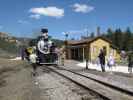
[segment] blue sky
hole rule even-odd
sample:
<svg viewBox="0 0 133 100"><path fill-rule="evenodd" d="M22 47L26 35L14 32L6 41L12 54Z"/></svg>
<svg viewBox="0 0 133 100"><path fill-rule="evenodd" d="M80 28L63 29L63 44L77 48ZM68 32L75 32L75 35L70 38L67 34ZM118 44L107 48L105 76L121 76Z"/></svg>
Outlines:
<svg viewBox="0 0 133 100"><path fill-rule="evenodd" d="M56 38L58 38L63 39L64 37L62 33L64 32L68 32L70 37L73 37L78 38L82 35L86 35L87 33L86 31L92 32L96 32L96 27L99 26L101 27L102 32L106 31L110 26L113 30L114 29L121 27L124 31L128 25L133 31L133 12L132 14L133 8L133 0L0 0L0 31L10 33L15 36L21 36L32 37L34 33L38 31L42 27L48 27L49 31L49 34Z"/></svg>

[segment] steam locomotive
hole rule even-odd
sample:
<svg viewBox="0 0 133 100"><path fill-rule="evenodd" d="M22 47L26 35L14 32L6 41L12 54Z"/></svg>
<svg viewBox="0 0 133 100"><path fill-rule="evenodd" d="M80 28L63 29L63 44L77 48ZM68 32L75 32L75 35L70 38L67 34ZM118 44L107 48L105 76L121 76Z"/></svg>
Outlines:
<svg viewBox="0 0 133 100"><path fill-rule="evenodd" d="M44 65L51 64L58 65L58 59L57 48L54 42L49 39L48 34L48 29L44 28L41 30L42 34L40 37L38 37L37 47L36 45L37 49L36 50L37 54L36 52L37 58L37 59L36 63L39 64Z"/></svg>

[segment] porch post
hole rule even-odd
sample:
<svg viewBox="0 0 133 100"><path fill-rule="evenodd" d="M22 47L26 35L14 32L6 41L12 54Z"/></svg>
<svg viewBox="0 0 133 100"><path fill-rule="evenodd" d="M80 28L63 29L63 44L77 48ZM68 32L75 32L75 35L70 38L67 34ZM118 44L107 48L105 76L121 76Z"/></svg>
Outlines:
<svg viewBox="0 0 133 100"><path fill-rule="evenodd" d="M77 57L79 61L80 59L80 48L78 48L77 51L78 57Z"/></svg>
<svg viewBox="0 0 133 100"><path fill-rule="evenodd" d="M83 48L83 62L85 58L84 57L85 57L84 54L85 54L84 51L84 46Z"/></svg>

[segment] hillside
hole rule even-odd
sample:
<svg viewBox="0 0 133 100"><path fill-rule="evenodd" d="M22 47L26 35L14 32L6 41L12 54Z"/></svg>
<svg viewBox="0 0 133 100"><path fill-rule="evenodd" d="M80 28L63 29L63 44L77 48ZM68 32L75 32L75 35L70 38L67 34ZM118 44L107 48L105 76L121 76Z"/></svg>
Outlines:
<svg viewBox="0 0 133 100"><path fill-rule="evenodd" d="M16 43L12 43L4 40L0 38L0 56L5 57L3 56L7 57L9 55L13 55L17 54L18 49Z"/></svg>
<svg viewBox="0 0 133 100"><path fill-rule="evenodd" d="M13 58L17 55L16 54L8 52L0 48L0 58Z"/></svg>
<svg viewBox="0 0 133 100"><path fill-rule="evenodd" d="M17 53L18 52L17 41L15 37L9 35L8 33L0 32L0 57L6 57L15 56Z"/></svg>

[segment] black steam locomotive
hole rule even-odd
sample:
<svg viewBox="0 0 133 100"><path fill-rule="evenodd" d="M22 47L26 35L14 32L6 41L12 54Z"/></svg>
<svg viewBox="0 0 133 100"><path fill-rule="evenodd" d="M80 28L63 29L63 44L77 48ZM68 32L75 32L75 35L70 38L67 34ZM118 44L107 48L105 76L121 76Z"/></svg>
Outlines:
<svg viewBox="0 0 133 100"><path fill-rule="evenodd" d="M37 44L37 64L45 65L50 64L58 65L58 56L56 48L57 50L57 48L53 41L50 40L48 36L48 29L45 28L41 30L42 34L39 38Z"/></svg>

